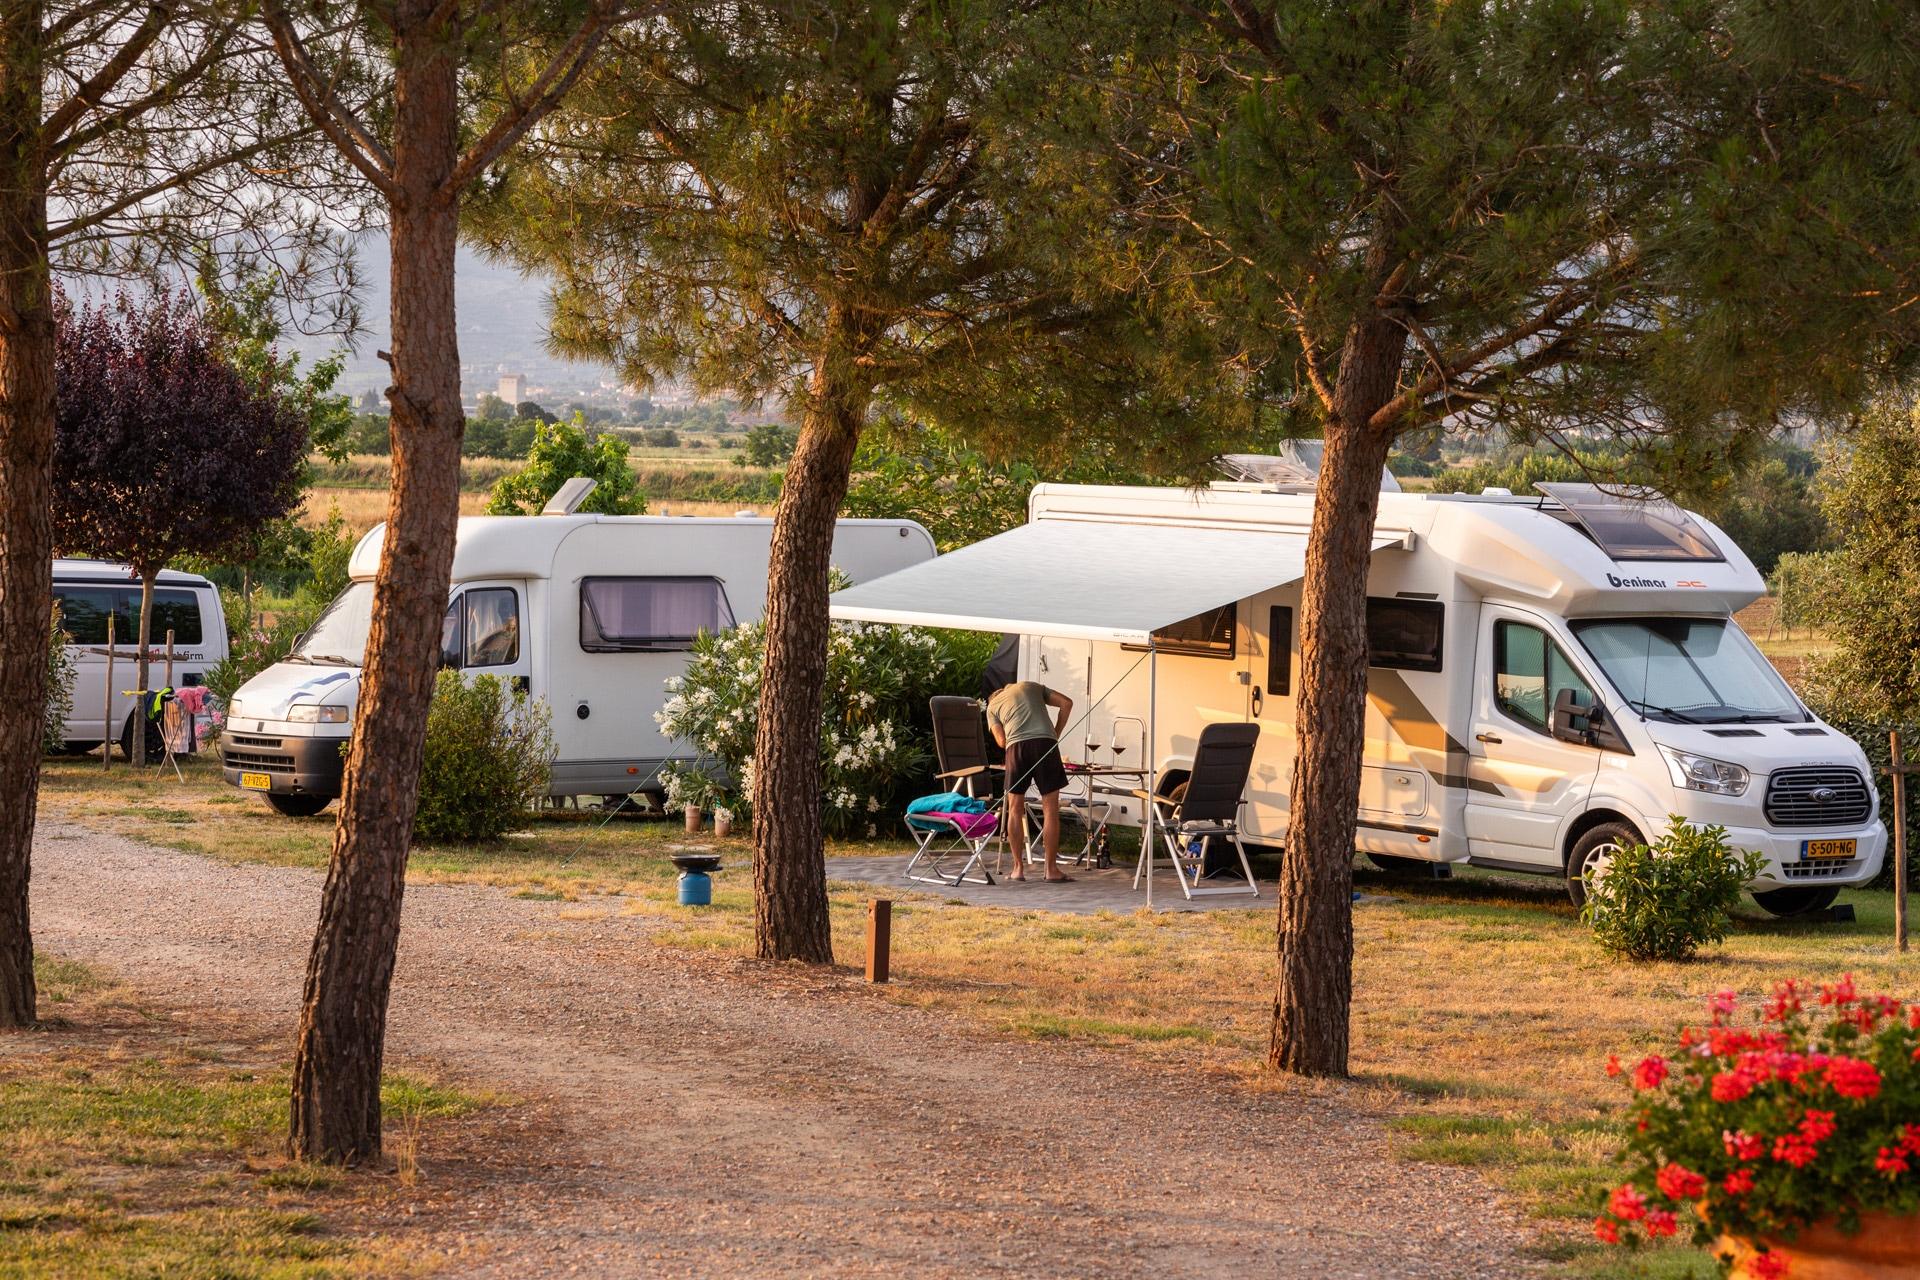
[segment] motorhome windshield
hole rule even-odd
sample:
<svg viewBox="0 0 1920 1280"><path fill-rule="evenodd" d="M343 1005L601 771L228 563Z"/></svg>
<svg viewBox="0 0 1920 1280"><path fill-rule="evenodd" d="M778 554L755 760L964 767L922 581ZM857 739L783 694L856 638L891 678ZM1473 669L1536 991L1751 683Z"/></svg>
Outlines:
<svg viewBox="0 0 1920 1280"><path fill-rule="evenodd" d="M329 605L289 655L289 660L324 665L361 666L370 629L374 590L372 582L354 582Z"/></svg>
<svg viewBox="0 0 1920 1280"><path fill-rule="evenodd" d="M1677 723L1803 722L1807 715L1779 675L1736 626L1725 620L1655 617L1574 622L1573 631L1624 699L1636 710L1653 719Z"/></svg>

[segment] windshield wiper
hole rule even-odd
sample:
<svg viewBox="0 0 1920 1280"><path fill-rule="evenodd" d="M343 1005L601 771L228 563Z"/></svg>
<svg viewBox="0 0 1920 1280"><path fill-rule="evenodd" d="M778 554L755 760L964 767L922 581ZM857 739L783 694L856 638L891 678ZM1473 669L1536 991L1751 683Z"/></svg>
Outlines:
<svg viewBox="0 0 1920 1280"><path fill-rule="evenodd" d="M341 655L326 654L308 655L306 660L310 663L325 663L347 667L360 667L360 663Z"/></svg>
<svg viewBox="0 0 1920 1280"><path fill-rule="evenodd" d="M1632 699L1626 699L1629 705L1644 712L1666 716L1680 723L1699 724L1705 722L1695 717L1668 707L1658 707L1648 703Z"/></svg>
<svg viewBox="0 0 1920 1280"><path fill-rule="evenodd" d="M313 660L306 655L295 652L290 652L281 659L281 661L292 662L298 662L311 665Z"/></svg>

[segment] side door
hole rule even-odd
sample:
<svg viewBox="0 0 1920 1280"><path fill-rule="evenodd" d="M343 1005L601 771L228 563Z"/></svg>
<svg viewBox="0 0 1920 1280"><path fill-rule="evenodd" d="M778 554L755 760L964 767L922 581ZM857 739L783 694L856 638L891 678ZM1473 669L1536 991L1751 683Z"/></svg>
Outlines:
<svg viewBox="0 0 1920 1280"><path fill-rule="evenodd" d="M489 581L463 583L450 602L442 627L442 665L458 668L467 678L490 674L510 689L525 690L539 697L546 693L531 686L532 663L526 625L527 591L524 582Z"/></svg>
<svg viewBox="0 0 1920 1280"><path fill-rule="evenodd" d="M1516 610L1491 607L1484 609L1474 690L1475 730L1469 749L1468 788L1465 816L1470 855L1538 866L1559 866L1562 857L1556 841L1565 818L1585 804L1601 761L1601 748L1558 740L1550 732L1551 709L1561 689L1572 689L1582 702L1594 702L1593 683L1541 620Z"/></svg>
<svg viewBox="0 0 1920 1280"><path fill-rule="evenodd" d="M1284 840L1295 750L1295 685L1298 667L1295 616L1297 588L1284 592L1268 592L1248 600L1244 634L1250 638L1244 667L1248 674L1248 714L1260 730L1246 790L1247 805L1242 815L1248 837L1277 844Z"/></svg>

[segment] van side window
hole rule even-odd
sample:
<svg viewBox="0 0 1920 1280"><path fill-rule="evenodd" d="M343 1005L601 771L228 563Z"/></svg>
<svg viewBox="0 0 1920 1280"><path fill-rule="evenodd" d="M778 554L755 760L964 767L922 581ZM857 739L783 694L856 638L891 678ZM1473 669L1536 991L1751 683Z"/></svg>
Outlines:
<svg viewBox="0 0 1920 1280"><path fill-rule="evenodd" d="M1271 695L1290 696L1290 683L1293 611L1290 606L1270 606L1268 640L1268 671L1266 681L1266 692Z"/></svg>
<svg viewBox="0 0 1920 1280"><path fill-rule="evenodd" d="M508 588L469 589L462 597L464 620L463 666L469 668L513 664L519 657L520 639L516 592Z"/></svg>
<svg viewBox="0 0 1920 1280"><path fill-rule="evenodd" d="M580 644L583 651L595 653L667 651L687 650L700 632L718 632L736 625L721 581L712 577L589 577L580 582Z"/></svg>
<svg viewBox="0 0 1920 1280"><path fill-rule="evenodd" d="M1552 706L1562 688L1573 689L1580 703L1594 702L1592 692L1570 663L1561 649L1537 627L1504 620L1495 623L1494 644L1494 698L1501 712L1540 733L1548 733Z"/></svg>
<svg viewBox="0 0 1920 1280"><path fill-rule="evenodd" d="M1442 671L1444 621L1444 605L1439 601L1377 598L1369 597L1365 603L1370 667L1435 672Z"/></svg>
<svg viewBox="0 0 1920 1280"><path fill-rule="evenodd" d="M458 597L449 606L443 618L440 647L442 667L457 668L461 665L463 626L463 597Z"/></svg>
<svg viewBox="0 0 1920 1280"><path fill-rule="evenodd" d="M107 615L113 614L115 646L137 644L140 591L137 586L56 584L54 593L62 612L62 628L76 645L105 645L107 638ZM176 646L191 646L203 643L200 603L191 590L155 588L150 640L156 648L164 645L167 631L172 629Z"/></svg>
<svg viewBox="0 0 1920 1280"><path fill-rule="evenodd" d="M1231 659L1235 653L1237 604L1229 604L1171 624L1152 633L1153 647L1161 653L1173 653ZM1123 643L1124 650L1145 651L1148 646Z"/></svg>

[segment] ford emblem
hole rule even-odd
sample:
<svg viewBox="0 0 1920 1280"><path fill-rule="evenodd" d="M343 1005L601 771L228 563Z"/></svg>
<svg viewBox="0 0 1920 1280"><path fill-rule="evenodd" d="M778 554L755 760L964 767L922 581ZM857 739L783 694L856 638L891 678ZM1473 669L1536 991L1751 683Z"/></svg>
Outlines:
<svg viewBox="0 0 1920 1280"><path fill-rule="evenodd" d="M1839 796L1835 788L1822 786L1814 789L1810 793L1810 797L1815 803L1826 804L1834 802Z"/></svg>

